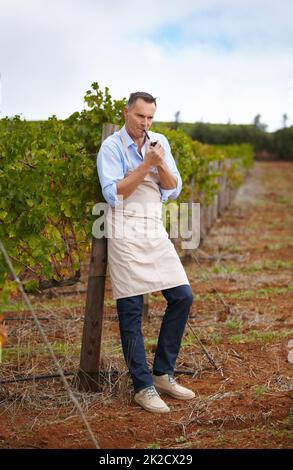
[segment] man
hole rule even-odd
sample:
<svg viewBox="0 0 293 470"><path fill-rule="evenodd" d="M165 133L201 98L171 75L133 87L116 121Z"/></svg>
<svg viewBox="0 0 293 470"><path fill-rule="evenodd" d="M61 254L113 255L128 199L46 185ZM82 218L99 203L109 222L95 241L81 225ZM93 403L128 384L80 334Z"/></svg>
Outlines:
<svg viewBox="0 0 293 470"><path fill-rule="evenodd" d="M146 410L160 413L169 412L170 409L157 392L167 394L178 399L186 400L194 398L195 393L179 385L173 377L175 364L193 297L186 274L174 247L162 223L162 205L168 198L177 199L182 187L182 181L171 152L167 139L162 134L148 132L153 120L156 109L156 99L148 93L138 92L131 94L124 112L125 126L104 141L99 152L97 160L98 173L104 197L111 207L106 218L110 235L108 239L108 264L112 282L113 296L117 301L117 308L123 353L131 375L135 391L134 400ZM152 374L148 368L141 329L141 321L143 306L143 294L161 290L167 301L167 306L160 330L157 349L155 355Z"/></svg>

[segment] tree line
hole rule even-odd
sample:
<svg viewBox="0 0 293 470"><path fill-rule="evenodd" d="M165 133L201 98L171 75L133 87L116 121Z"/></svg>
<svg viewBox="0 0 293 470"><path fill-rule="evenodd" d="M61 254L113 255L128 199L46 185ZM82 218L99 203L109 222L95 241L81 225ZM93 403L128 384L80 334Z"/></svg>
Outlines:
<svg viewBox="0 0 293 470"><path fill-rule="evenodd" d="M157 123L158 126L169 127L172 129L182 129L194 140L207 144L214 145L226 145L247 143L252 145L256 156L263 152L267 152L272 159L293 160L293 126L287 127L288 116L283 114L282 119L284 127L274 132L267 132L267 125L261 122L261 114L256 115L252 124L245 125L243 124L217 124L201 122L191 123L179 122L180 111L175 112L175 120L172 122Z"/></svg>

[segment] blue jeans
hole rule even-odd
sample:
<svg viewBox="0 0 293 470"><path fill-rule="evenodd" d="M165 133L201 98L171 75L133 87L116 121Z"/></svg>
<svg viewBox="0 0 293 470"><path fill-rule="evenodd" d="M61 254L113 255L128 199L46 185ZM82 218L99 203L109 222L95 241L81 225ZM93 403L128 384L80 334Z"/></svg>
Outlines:
<svg viewBox="0 0 293 470"><path fill-rule="evenodd" d="M193 299L192 291L189 285L183 285L161 291L167 301L167 307L161 325L153 366L153 370L162 374L172 374L174 370L176 361L178 355L185 326ZM125 359L133 381L135 393L149 386L153 385L152 375L147 364L143 338L141 330L141 323L143 307L143 295L128 297L117 300L117 308L122 346Z"/></svg>

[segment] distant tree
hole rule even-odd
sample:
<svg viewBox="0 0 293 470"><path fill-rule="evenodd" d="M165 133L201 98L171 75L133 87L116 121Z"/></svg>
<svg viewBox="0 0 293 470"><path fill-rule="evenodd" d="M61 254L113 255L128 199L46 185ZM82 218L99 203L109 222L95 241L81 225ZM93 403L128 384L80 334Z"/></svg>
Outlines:
<svg viewBox="0 0 293 470"><path fill-rule="evenodd" d="M259 114L258 114L254 117L253 122L254 126L258 128L259 127L261 115Z"/></svg>
<svg viewBox="0 0 293 470"><path fill-rule="evenodd" d="M274 140L273 142L274 146L273 150L276 155L280 158L286 160L293 160L293 126L289 127L288 127L281 129L280 129L274 133Z"/></svg>
<svg viewBox="0 0 293 470"><path fill-rule="evenodd" d="M175 122L178 123L179 121L180 114L180 110L176 111L176 112L174 116L175 116Z"/></svg>
<svg viewBox="0 0 293 470"><path fill-rule="evenodd" d="M253 123L254 125L257 129L262 131L265 132L267 128L267 125L263 123L261 123L261 114L257 114L254 118Z"/></svg>
<svg viewBox="0 0 293 470"><path fill-rule="evenodd" d="M178 110L174 115L175 119L173 123L172 124L171 128L176 129L178 128L180 116L180 110Z"/></svg>
<svg viewBox="0 0 293 470"><path fill-rule="evenodd" d="M288 116L285 112L282 116L282 120L283 128L286 128L287 126Z"/></svg>

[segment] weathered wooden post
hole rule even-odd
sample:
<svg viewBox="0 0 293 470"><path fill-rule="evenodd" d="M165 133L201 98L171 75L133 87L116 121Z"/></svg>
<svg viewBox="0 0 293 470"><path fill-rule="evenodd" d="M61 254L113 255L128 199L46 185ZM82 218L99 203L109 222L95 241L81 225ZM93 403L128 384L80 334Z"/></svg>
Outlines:
<svg viewBox="0 0 293 470"><path fill-rule="evenodd" d="M212 224L214 224L216 222L218 214L218 191L214 196L212 206ZM215 174L218 170L218 166L219 162L217 161L213 161L213 172L215 172ZM215 181L218 183L218 176Z"/></svg>
<svg viewBox="0 0 293 470"><path fill-rule="evenodd" d="M222 174L220 178L220 183L219 202L219 215L223 215L224 212L226 207L226 196L225 198L226 192L226 182L227 178L225 161L220 161L220 170Z"/></svg>
<svg viewBox="0 0 293 470"><path fill-rule="evenodd" d="M80 360L80 366L78 376L79 388L83 391L90 391L94 392L99 390L100 358L104 300L106 275L107 265L107 240L105 237L98 239L93 236L89 270L85 314ZM103 126L102 137L102 142L119 128L117 125L108 124Z"/></svg>
<svg viewBox="0 0 293 470"><path fill-rule="evenodd" d="M226 180L225 189L224 202L225 200L224 207L226 209L229 207L230 203L230 192L228 175L230 168L231 164L231 160L230 159L226 159L225 162Z"/></svg>
<svg viewBox="0 0 293 470"><path fill-rule="evenodd" d="M237 193L237 188L232 186L230 189L230 204L232 204L234 200ZM236 164L237 166L237 158L236 160L235 158L231 160L231 165L232 165Z"/></svg>
<svg viewBox="0 0 293 470"><path fill-rule="evenodd" d="M201 203L200 210L200 240L202 243L207 234L206 221L206 207L202 204Z"/></svg>
<svg viewBox="0 0 293 470"><path fill-rule="evenodd" d="M212 202L210 202L209 205L206 206L206 225L207 233L208 233L213 223L212 216ZM212 160L208 165L208 172L210 176L213 172L214 165Z"/></svg>
<svg viewBox="0 0 293 470"><path fill-rule="evenodd" d="M144 294L143 297L143 319L145 320L149 320L149 294Z"/></svg>
<svg viewBox="0 0 293 470"><path fill-rule="evenodd" d="M192 220L192 216L193 212L192 209L192 205L194 201L195 196L194 185L194 176L192 175L190 179L189 185L190 187L190 196L188 202L188 208L187 227L187 231L190 227L189 226L189 222L191 222L191 228L192 228L194 221ZM185 249L184 256L184 261L187 262L192 258L193 250L191 249ZM180 234L180 239L183 240L181 239L181 235Z"/></svg>

